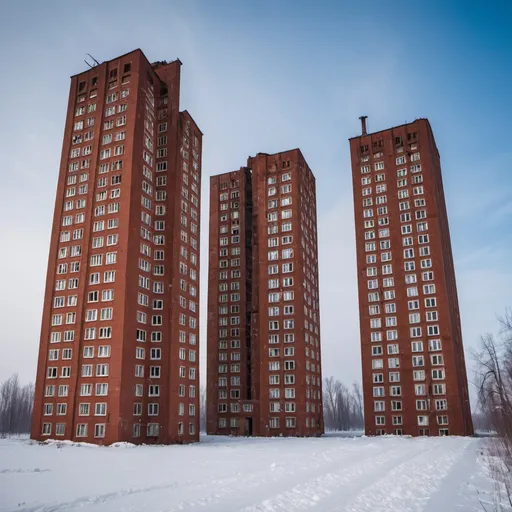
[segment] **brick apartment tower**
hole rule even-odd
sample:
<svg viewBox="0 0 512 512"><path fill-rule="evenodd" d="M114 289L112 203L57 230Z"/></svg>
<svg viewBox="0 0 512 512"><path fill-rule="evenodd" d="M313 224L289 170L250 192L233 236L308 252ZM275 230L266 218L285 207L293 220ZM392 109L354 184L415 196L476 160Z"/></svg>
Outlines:
<svg viewBox="0 0 512 512"><path fill-rule="evenodd" d="M441 172L440 158L429 121L425 119L371 134L366 134L366 118L362 117L362 136L350 139L354 197L365 418L366 435L392 434L423 435L473 435L454 268Z"/></svg>
<svg viewBox="0 0 512 512"><path fill-rule="evenodd" d="M51 239L42 324L32 430L32 439L56 438L105 444L123 440L135 443L197 442L199 427L198 323L199 299L199 231L202 134L188 112L179 112L181 61L150 63L139 49L72 76Z"/></svg>
<svg viewBox="0 0 512 512"><path fill-rule="evenodd" d="M299 149L270 155L261 153L248 160L247 166L237 171L210 177L210 218L207 359L207 433L214 434L272 436L280 435L311 436L323 434L321 372L315 178Z"/></svg>

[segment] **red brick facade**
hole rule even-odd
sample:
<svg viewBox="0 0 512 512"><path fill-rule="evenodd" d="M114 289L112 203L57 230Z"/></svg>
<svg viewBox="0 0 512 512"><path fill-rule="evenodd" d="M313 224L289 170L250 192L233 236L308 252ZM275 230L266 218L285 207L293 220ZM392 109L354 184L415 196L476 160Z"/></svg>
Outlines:
<svg viewBox="0 0 512 512"><path fill-rule="evenodd" d="M354 195L363 379L366 434L449 435L473 435L454 268L441 173L440 159L428 119L419 119L414 122L379 132L350 139Z"/></svg>
<svg viewBox="0 0 512 512"><path fill-rule="evenodd" d="M323 434L321 375L315 178L298 149L273 155L261 154L249 159L246 168L210 178L210 216L207 362L207 433L214 434L274 436L279 435L310 436Z"/></svg>
<svg viewBox="0 0 512 512"><path fill-rule="evenodd" d="M32 430L32 439L67 439L103 444L121 441L139 443L197 442L199 433L199 231L202 134L188 112L179 112L180 61L150 63L139 49L72 77L51 239L42 324Z"/></svg>

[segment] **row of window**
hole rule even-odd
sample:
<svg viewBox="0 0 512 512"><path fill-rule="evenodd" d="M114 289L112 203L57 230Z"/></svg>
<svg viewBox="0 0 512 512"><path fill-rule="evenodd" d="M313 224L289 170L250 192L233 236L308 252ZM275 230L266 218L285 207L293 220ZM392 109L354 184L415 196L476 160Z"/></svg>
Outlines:
<svg viewBox="0 0 512 512"><path fill-rule="evenodd" d="M416 368L425 366L425 360L423 355L419 356L412 356L412 366ZM431 364L434 366L443 366L443 357L441 353L436 355L431 355ZM372 359L372 369L384 369L384 359ZM388 358L388 368L399 368L400 364L400 360L397 358ZM435 372L436 378L440 379L444 378L444 368Z"/></svg>
<svg viewBox="0 0 512 512"><path fill-rule="evenodd" d="M416 174L422 171L421 164L416 164L409 167L409 169L411 174ZM401 168L396 171L397 178L403 178L407 176L408 172L407 168ZM361 178L361 185L369 185L372 181L372 176L365 176ZM374 176L376 182L381 182L385 180L386 174L378 174ZM370 166L361 166L361 174L366 174L370 173ZM383 170L383 162L378 162L379 169L374 170ZM415 178L414 176L411 178Z"/></svg>
<svg viewBox="0 0 512 512"><path fill-rule="evenodd" d="M160 432L160 425L157 423L148 423L146 426L146 433L147 437L157 437ZM89 425L85 423L79 423L76 427L76 437L89 437ZM93 434L94 438L105 438L106 424L102 424L95 424ZM60 436L65 436L66 423L55 423L55 435ZM137 438L141 436L142 425L137 423L132 425L132 437ZM47 436L52 435L52 423L48 423L44 422L42 426L42 435ZM196 430L195 423L189 423L189 427L188 431L189 435L195 435ZM184 435L184 423L180 422L178 424L178 435Z"/></svg>
<svg viewBox="0 0 512 512"><path fill-rule="evenodd" d="M429 436L431 431L427 428L419 428L418 431L420 436ZM438 431L439 436L449 436L449 428L439 428ZM397 428L392 431L393 435L401 436L404 434L403 429ZM376 436L386 435L386 429L376 429Z"/></svg>
<svg viewBox="0 0 512 512"><path fill-rule="evenodd" d="M278 200L279 199L273 199L268 201L267 204L267 208L270 209L281 207L284 207L292 205L292 199L291 195L286 197L282 197ZM274 188L273 194L272 192L269 188L269 196L275 195L276 192ZM291 185L287 186L290 190L291 192Z"/></svg>
<svg viewBox="0 0 512 512"><path fill-rule="evenodd" d="M429 426L429 416L423 415L417 415L417 426ZM437 425L448 425L448 416L437 416ZM403 425L402 420L403 421L401 416L392 416L392 425ZM385 425L385 416L375 416L375 423L380 426Z"/></svg>
<svg viewBox="0 0 512 512"><path fill-rule="evenodd" d="M281 180L282 182L289 181L293 178L290 172L286 172L286 173L281 174ZM277 177L276 175L272 175L267 178L267 181L268 185L273 185L277 183Z"/></svg>
<svg viewBox="0 0 512 512"><path fill-rule="evenodd" d="M425 370L421 370L415 369L413 372L413 380L417 382L427 380L425 379L426 375ZM394 371L388 373L388 379L390 383L400 383L400 372ZM373 373L372 378L373 384L384 384L384 373ZM436 389L436 391L445 391L444 384L439 384L436 386L441 386ZM376 369L384 369L380 367Z"/></svg>
<svg viewBox="0 0 512 512"><path fill-rule="evenodd" d="M412 367L421 367L425 366L425 360L423 355L419 355L415 356L412 356ZM443 366L443 354L431 354L430 359L432 365ZM388 368L400 368L400 358L387 358ZM384 368L384 359L372 359L372 369L380 369ZM433 374L433 378L444 379L444 369L432 370ZM373 356L377 356L382 355L382 347L378 345L376 352L379 352L379 354L372 353ZM391 345L391 347L399 347L396 345ZM393 352L393 354L397 354L399 352Z"/></svg>
<svg viewBox="0 0 512 512"><path fill-rule="evenodd" d="M434 271L428 270L421 273L421 280L425 282L426 281L434 281ZM405 274L404 279L406 285L418 283L417 276L414 272L414 274ZM393 287L395 285L393 277L387 277L382 279L382 287L385 288ZM379 279L367 279L367 289L379 289ZM367 269L367 274L372 272L372 267L369 268L371 269ZM373 274L376 275L376 273Z"/></svg>
<svg viewBox="0 0 512 512"><path fill-rule="evenodd" d="M387 195L382 195L380 196L376 196L375 201L375 205L382 205L387 203ZM413 196L424 195L424 186L414 186L413 189ZM372 197L368 198L368 197L362 200L363 208L367 208L373 206L374 202ZM410 205L409 201L399 202L399 210L402 211L410 209ZM406 190L400 190L398 196L399 199L404 199L409 197L409 190L405 189Z"/></svg>
<svg viewBox="0 0 512 512"><path fill-rule="evenodd" d="M436 297L428 297L424 299L424 304L425 308L433 308L437 307L437 301ZM391 314L396 313L396 303L385 303L385 314ZM381 313L381 308L378 304L376 305L369 305L369 315L377 315ZM414 310L419 309L419 300L416 299L408 301L408 310Z"/></svg>
<svg viewBox="0 0 512 512"><path fill-rule="evenodd" d="M425 321L430 322L439 321L437 310L431 311L425 311ZM377 329L383 327L382 318L370 318L370 329ZM416 324L421 322L421 313L418 312L414 313L409 313L409 324ZM398 325L396 315L391 317L385 317L385 327L394 327ZM414 301L408 301L418 304L418 306L414 309L419 309L419 300Z"/></svg>
<svg viewBox="0 0 512 512"><path fill-rule="evenodd" d="M414 392L416 396L427 396L427 389L426 384L414 384ZM446 389L444 384L434 384L432 387L432 395L446 395ZM376 398L385 396L385 386L373 386L373 397ZM402 396L402 386L393 385L389 387L389 392L390 396ZM433 379L442 378L444 379L444 374L444 370L432 370ZM436 373L434 377L434 372L439 372L442 371L443 373L441 374ZM442 377L438 377L439 374Z"/></svg>
<svg viewBox="0 0 512 512"><path fill-rule="evenodd" d="M52 314L51 321L51 326L56 326L63 325L65 319L65 324L76 324L76 312L69 312L64 315L59 313L60 314ZM101 301L105 302L109 302L113 300L113 290L103 290L101 293ZM101 328L100 335L101 338L111 338L111 330L108 328ZM76 301L71 301L72 305L76 305ZM97 300L93 300L89 302L97 302ZM64 340L67 341L73 341L71 340ZM98 297L98 295L94 297Z"/></svg>
<svg viewBox="0 0 512 512"><path fill-rule="evenodd" d="M69 278L66 283L66 279L57 279L55 282L55 291L61 291L66 289L66 284L68 289L77 289L79 282L79 278ZM111 283L115 282L115 277L116 273L115 269L110 271L103 271L103 283ZM93 272L89 274L89 285L101 284L101 272ZM103 315L108 316L108 308L104 310L102 309L102 318L104 320ZM60 269L63 270L68 268L66 266ZM65 273L64 271L59 273Z"/></svg>
<svg viewBox="0 0 512 512"><path fill-rule="evenodd" d="M440 333L439 325L428 325L426 332L427 336L438 336ZM411 338L417 338L422 337L423 334L422 327L410 327L410 331L409 334ZM398 330L394 329L386 330L386 339L389 341L398 340ZM382 333L371 333L372 342L382 341Z"/></svg>
<svg viewBox="0 0 512 512"><path fill-rule="evenodd" d="M424 295L430 295L436 293L436 288L434 283L429 285L423 285L422 291ZM396 298L394 290L384 290L383 296L385 301L389 300L393 300ZM368 302L380 302L380 292L373 292L368 294ZM407 287L407 297L413 297L418 296L418 287Z"/></svg>
<svg viewBox="0 0 512 512"><path fill-rule="evenodd" d="M362 197L371 196L374 194L381 194L387 191L387 183L382 183L376 186L374 190L371 186L367 186L371 183L371 177L362 178L362 183L365 187L361 189ZM419 174L411 178L410 184L414 186L423 183L423 175ZM404 178L397 180L397 188L402 189L409 185L407 178ZM409 192L404 190L398 190L398 199L409 197ZM376 175L376 181L383 181L385 178L380 175L382 178L378 180Z"/></svg>
<svg viewBox="0 0 512 512"><path fill-rule="evenodd" d="M374 227L374 223L373 219L375 211L379 217L377 222L379 226L384 226L389 225L388 208L387 206L380 206L375 210L372 208L363 209L363 217L365 219L365 229ZM406 210L410 210L410 205L409 201L399 202L399 208L402 213L400 213L400 223L411 222L412 218L411 213ZM419 198L414 200L414 208L423 208L426 206L426 202L424 198ZM418 218L415 220L421 220L425 218L426 213L420 213ZM426 210L414 210L416 216L416 211L424 212Z"/></svg>
<svg viewBox="0 0 512 512"><path fill-rule="evenodd" d="M398 166L406 164L406 155L402 155L396 158L396 165ZM374 171L384 170L384 161L379 161L374 163ZM419 161L421 157L419 151L414 153L410 154L410 161L415 162ZM361 174L370 173L370 165L365 165L361 167ZM412 166L411 168L411 172L418 172L412 170L412 168L417 166ZM418 165L420 164L415 164Z"/></svg>
<svg viewBox="0 0 512 512"><path fill-rule="evenodd" d="M108 396L108 383L86 383L80 385L80 396L92 396L94 391L95 396ZM69 385L59 385L58 387L54 385L45 385L45 397L54 397L57 389L57 397L67 397L69 393ZM148 387L148 397L160 397L160 385L156 384L150 384ZM135 384L134 389L134 395L138 397L144 396L144 384ZM186 397L186 386L180 383L178 391L178 395L181 397ZM196 389L195 385L189 385L189 398L196 398Z"/></svg>
<svg viewBox="0 0 512 512"><path fill-rule="evenodd" d="M430 409L430 400L423 399L415 401L416 406L416 410L425 411ZM435 410L440 411L447 410L447 399L436 399L434 402ZM374 401L374 412L385 412L385 401ZM402 401L391 401L391 411L402 411Z"/></svg>
<svg viewBox="0 0 512 512"><path fill-rule="evenodd" d="M441 351L441 340L436 339L434 340L428 340L429 348L430 352ZM411 351L414 353L423 352L423 341L412 341L411 344ZM387 349L388 355L395 354L399 352L399 344L388 344ZM382 345L372 345L372 355L377 356L382 354ZM431 355L434 356L435 354Z"/></svg>

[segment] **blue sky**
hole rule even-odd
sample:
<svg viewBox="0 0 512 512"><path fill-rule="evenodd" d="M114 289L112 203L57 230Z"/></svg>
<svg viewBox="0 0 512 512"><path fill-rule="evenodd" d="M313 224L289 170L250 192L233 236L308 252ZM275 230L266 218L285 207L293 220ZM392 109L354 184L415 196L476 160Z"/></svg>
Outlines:
<svg viewBox="0 0 512 512"><path fill-rule="evenodd" d="M4 5L0 25L0 57L3 67L0 85L0 189L4 194L0 204L1 266L4 270L0 300L1 339L0 380L16 369L24 381L34 378L50 230L70 76L85 69L85 52L102 62L140 46L150 60L182 59L182 108L188 109L204 132L203 203L203 250L207 242L208 176L238 168L251 155L300 147L317 179L320 239L321 313L324 375L334 375L349 383L360 378L353 214L348 138L360 134L359 115L366 114L371 132L423 117L430 118L441 157L456 268L466 353L476 345L480 333L496 329L495 317L511 304L512 274L509 255L512 248L512 146L510 139L512 63L512 5L508 2L465 3L462 10L460 2L395 2L217 1L92 2L17 2ZM206 283L207 254L202 252L203 297Z"/></svg>

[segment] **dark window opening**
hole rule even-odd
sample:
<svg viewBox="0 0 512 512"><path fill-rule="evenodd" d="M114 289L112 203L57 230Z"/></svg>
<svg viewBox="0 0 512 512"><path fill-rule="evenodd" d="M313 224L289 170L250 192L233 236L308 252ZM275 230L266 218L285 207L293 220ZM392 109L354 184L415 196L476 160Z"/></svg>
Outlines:
<svg viewBox="0 0 512 512"><path fill-rule="evenodd" d="M127 73L131 71L131 63L126 63L125 65L124 63L123 73Z"/></svg>
<svg viewBox="0 0 512 512"><path fill-rule="evenodd" d="M382 148L384 145L384 141L383 139L379 139L379 140L373 142L372 145L373 149L375 149Z"/></svg>

